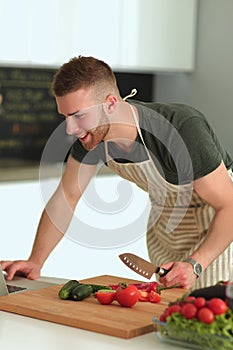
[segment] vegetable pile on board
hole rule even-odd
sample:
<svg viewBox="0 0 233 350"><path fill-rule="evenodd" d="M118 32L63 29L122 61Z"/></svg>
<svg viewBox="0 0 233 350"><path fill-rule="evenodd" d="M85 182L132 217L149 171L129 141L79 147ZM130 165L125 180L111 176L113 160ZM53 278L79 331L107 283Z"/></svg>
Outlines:
<svg viewBox="0 0 233 350"><path fill-rule="evenodd" d="M76 280L70 280L59 290L58 295L60 299L67 300L80 301L88 297L93 293L98 292L96 291L106 289L111 290L111 287L102 285L90 284L83 284L79 282Z"/></svg>
<svg viewBox="0 0 233 350"><path fill-rule="evenodd" d="M92 295L95 297L100 304L109 305L115 300L122 306L126 307L130 307L134 305L139 301L146 302L157 303L161 301L161 291L165 289L169 289L177 286L168 287L164 287L160 285L156 282L147 282L132 284L121 283L113 285L104 286L104 285L89 284L85 284L81 283L76 280L71 280L64 284L58 293L59 299L67 300L80 301Z"/></svg>
<svg viewBox="0 0 233 350"><path fill-rule="evenodd" d="M228 305L228 302L226 298L216 297L210 297L210 292L212 293L216 288L204 288L196 291L199 293L191 293L200 295L200 296L189 295L186 293L183 297L172 303L171 302L160 317L159 321L157 320L159 330L163 336L199 346L203 349L207 349L216 350L214 349L224 350L233 349L233 312ZM204 293L201 297L200 292Z"/></svg>

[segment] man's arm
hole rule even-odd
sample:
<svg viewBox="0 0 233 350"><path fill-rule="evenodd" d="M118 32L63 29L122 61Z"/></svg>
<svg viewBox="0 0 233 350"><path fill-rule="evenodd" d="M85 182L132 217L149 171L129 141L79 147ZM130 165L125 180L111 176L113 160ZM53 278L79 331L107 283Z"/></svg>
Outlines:
<svg viewBox="0 0 233 350"><path fill-rule="evenodd" d="M203 269L207 268L229 245L233 240L233 184L223 163L221 163L219 167L209 174L195 181L194 182L194 190L215 210L215 214L204 240L198 248L190 257L199 262L203 267ZM166 268L172 268L167 277L161 278L161 282L168 286L177 283L186 288L190 288L195 283L196 277L190 264L185 262L171 262L162 266Z"/></svg>
<svg viewBox="0 0 233 350"><path fill-rule="evenodd" d="M194 188L197 193L215 210L215 214L209 228L208 233L203 243L192 255L193 258L201 263L204 268L208 267L229 245L233 240L233 183L231 180L223 163L222 163L215 171L199 180L194 181Z"/></svg>
<svg viewBox="0 0 233 350"><path fill-rule="evenodd" d="M66 168L60 183L57 189L47 204L43 211L38 227L31 254L27 261L1 261L2 267L8 274L8 279L12 279L16 271L21 272L31 279L34 279L39 277L42 266L52 251L62 238L70 224L76 206L84 191L96 170L96 166L81 164L75 160L70 156L67 162Z"/></svg>

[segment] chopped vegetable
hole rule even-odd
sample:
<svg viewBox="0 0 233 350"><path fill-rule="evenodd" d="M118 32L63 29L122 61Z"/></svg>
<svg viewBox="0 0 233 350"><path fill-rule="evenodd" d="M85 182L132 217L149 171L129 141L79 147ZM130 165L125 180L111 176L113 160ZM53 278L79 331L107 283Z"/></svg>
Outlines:
<svg viewBox="0 0 233 350"><path fill-rule="evenodd" d="M155 291L151 290L153 291L150 291L149 296L149 301L152 303L157 303L161 301L161 295Z"/></svg>
<svg viewBox="0 0 233 350"><path fill-rule="evenodd" d="M115 300L116 296L116 291L112 290L108 290L104 289L106 290L100 290L95 293L95 295L97 299L101 304L108 305L112 303Z"/></svg>
<svg viewBox="0 0 233 350"><path fill-rule="evenodd" d="M148 292L153 291L151 290L156 291L157 291L158 285L158 283L156 282L145 282L141 283L137 283L132 285L136 286L138 290L144 290Z"/></svg>
<svg viewBox="0 0 233 350"><path fill-rule="evenodd" d="M145 290L138 290L138 300L144 302L146 302L157 303L161 301L161 295L155 291L153 290L152 290L149 292L148 292Z"/></svg>
<svg viewBox="0 0 233 350"><path fill-rule="evenodd" d="M141 282L143 283L128 284L134 286L139 290L141 290L149 292L153 290L160 294L162 290L170 289L175 288L177 288L177 285L169 286L171 287L166 287L162 285L160 285L156 282ZM114 290L117 290L119 286L122 283L115 285L109 285L110 288Z"/></svg>
<svg viewBox="0 0 233 350"><path fill-rule="evenodd" d="M148 292L145 290L138 290L138 300L144 302L148 302L149 300L149 292Z"/></svg>

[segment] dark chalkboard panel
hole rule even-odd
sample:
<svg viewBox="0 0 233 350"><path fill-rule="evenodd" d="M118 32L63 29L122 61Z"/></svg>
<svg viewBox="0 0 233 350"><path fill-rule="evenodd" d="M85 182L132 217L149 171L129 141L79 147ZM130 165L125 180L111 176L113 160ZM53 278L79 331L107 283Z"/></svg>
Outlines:
<svg viewBox="0 0 233 350"><path fill-rule="evenodd" d="M0 92L1 96L0 115L0 158L12 158L34 160L40 160L41 154L46 143L53 130L60 124L63 119L57 112L55 100L51 91L51 83L56 69L27 68L19 67L0 67Z"/></svg>
<svg viewBox="0 0 233 350"><path fill-rule="evenodd" d="M153 89L155 78L153 74L148 73L126 72L115 72L116 78L122 98L130 93L132 89L136 88L137 90L137 94L131 99L140 100L146 102L151 102L153 99Z"/></svg>
<svg viewBox="0 0 233 350"><path fill-rule="evenodd" d="M45 146L49 138L58 125L62 123L62 127L59 132L65 135L65 125L61 122L65 119L58 115L55 100L52 94L51 85L56 68L16 67L0 67L0 164L2 159L11 159L35 161L40 161ZM149 74L115 72L117 79L120 91L123 97L131 92L131 88L137 88L138 92L134 99L140 99L146 101L151 101L152 97L153 75ZM64 161L64 155L59 150L59 141L58 147L50 160L51 162Z"/></svg>

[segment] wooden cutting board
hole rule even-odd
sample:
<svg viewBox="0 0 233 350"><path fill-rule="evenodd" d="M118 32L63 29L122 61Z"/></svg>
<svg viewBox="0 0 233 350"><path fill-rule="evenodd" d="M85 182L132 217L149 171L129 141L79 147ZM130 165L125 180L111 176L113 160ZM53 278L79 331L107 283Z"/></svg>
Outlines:
<svg viewBox="0 0 233 350"><path fill-rule="evenodd" d="M14 313L60 324L79 328L122 338L130 338L151 332L155 330L152 320L153 316L159 317L159 316L167 306L169 302L174 301L185 293L185 290L177 288L165 290L161 292L162 299L160 303L138 302L131 308L122 307L115 301L109 305L102 305L92 296L78 302L67 300L61 300L58 296L58 292L63 285L56 285L48 288L37 290L18 293L0 297L0 310ZM86 279L79 282L106 285L113 284L117 284L121 282L130 283L140 282L138 281L115 276L103 275L97 277Z"/></svg>

